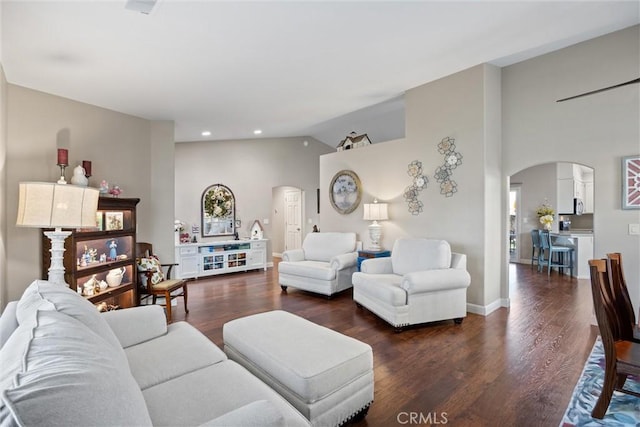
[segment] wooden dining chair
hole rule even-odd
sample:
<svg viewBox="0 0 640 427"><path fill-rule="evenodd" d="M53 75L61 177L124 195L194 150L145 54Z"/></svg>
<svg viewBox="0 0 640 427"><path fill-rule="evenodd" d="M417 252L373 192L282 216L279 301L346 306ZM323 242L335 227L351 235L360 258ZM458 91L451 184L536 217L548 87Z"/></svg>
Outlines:
<svg viewBox="0 0 640 427"><path fill-rule="evenodd" d="M607 267L611 296L614 301L620 330L621 337L624 339L640 342L640 329L637 324L634 310L627 287L622 265L622 257L621 253L607 253Z"/></svg>
<svg viewBox="0 0 640 427"><path fill-rule="evenodd" d="M605 354L605 372L604 381L601 393L592 411L592 417L599 419L603 418L609 406L614 390L640 398L640 393L623 388L628 375L640 375L640 344L632 341L622 339L614 326L616 322L615 317L615 304L610 298L608 289L610 286L606 260L589 260L592 293L595 312Z"/></svg>
<svg viewBox="0 0 640 427"><path fill-rule="evenodd" d="M172 322L172 310L171 301L178 297L183 297L185 313L189 313L187 305L188 296L187 281L182 279L171 279L172 268L178 264L162 264L157 257L153 254L152 244L144 242L136 242L136 252L138 271L140 275L139 285L139 291L143 298L152 298L152 303L156 304L158 296L164 297L167 320L168 324Z"/></svg>

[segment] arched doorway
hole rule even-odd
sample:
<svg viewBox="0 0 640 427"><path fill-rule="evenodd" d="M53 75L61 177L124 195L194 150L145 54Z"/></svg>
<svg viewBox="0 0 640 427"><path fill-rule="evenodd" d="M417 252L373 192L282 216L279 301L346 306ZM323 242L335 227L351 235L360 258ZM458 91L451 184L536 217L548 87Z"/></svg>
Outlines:
<svg viewBox="0 0 640 427"><path fill-rule="evenodd" d="M517 258L509 261L523 264L531 262L532 246L531 231L541 227L536 210L545 203L554 209L554 220L551 231L560 239L561 244L574 245L576 249L575 261L576 267L574 274L578 279L588 279L588 259L593 258L594 198L594 169L582 164L566 162L556 162L531 166L510 176L510 192L515 188L519 189L520 195L516 213L517 232L515 238ZM512 226L508 221L509 232Z"/></svg>

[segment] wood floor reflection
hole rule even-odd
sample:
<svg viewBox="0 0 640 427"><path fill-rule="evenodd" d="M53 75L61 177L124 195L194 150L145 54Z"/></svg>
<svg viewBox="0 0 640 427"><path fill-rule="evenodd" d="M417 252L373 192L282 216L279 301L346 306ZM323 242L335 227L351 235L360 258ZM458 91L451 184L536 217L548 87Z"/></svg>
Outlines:
<svg viewBox="0 0 640 427"><path fill-rule="evenodd" d="M277 283L277 268L244 273L238 273L193 281L189 285L189 313L186 317L180 302L174 314L176 320L187 320L222 348L222 325L231 319L274 309L286 310L372 345L374 355L375 399L367 417L357 426L381 426L408 425L411 415L423 425L445 424L455 426L558 426L596 336L597 328L592 325L592 307L589 281L540 273L526 265L511 264L510 269L510 308L501 308L487 316L469 314L461 326L450 321L433 323L395 333L393 328L365 309L356 309L350 290L330 299L290 288L287 294L282 293Z"/></svg>

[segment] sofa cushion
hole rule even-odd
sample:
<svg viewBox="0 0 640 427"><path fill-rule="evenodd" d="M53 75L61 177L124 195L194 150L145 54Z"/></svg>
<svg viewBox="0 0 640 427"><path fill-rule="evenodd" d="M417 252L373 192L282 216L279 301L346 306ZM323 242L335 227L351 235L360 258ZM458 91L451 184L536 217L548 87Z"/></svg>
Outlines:
<svg viewBox="0 0 640 427"><path fill-rule="evenodd" d="M280 395L237 363L230 360L226 360L146 389L143 393L154 426L177 426L200 425L258 400L267 400L274 405L285 421L279 425L294 426L309 426L309 422Z"/></svg>
<svg viewBox="0 0 640 427"><path fill-rule="evenodd" d="M419 238L404 238L395 241L392 252L392 257L393 272L402 275L413 272L435 269L441 269L450 268L451 262L451 251L449 243L443 240L439 240Z"/></svg>
<svg viewBox="0 0 640 427"><path fill-rule="evenodd" d="M329 232L324 232L320 233L309 233L305 238L302 245L306 259L308 260L329 262L333 256L340 254L352 252L356 251L356 238L355 233Z"/></svg>
<svg viewBox="0 0 640 427"><path fill-rule="evenodd" d="M227 359L225 353L192 326L185 322L178 322L169 325L167 333L152 340L129 347L125 350L132 374L139 386L143 390L166 381Z"/></svg>
<svg viewBox="0 0 640 427"><path fill-rule="evenodd" d="M13 352L20 352L20 370L12 374L12 385L0 392L0 425L33 425L68 426L71 421L75 425L152 425L141 391L130 374L127 365L120 364L115 350L78 320L59 312L45 309L36 311L21 323L16 331L19 338L11 342Z"/></svg>
<svg viewBox="0 0 640 427"><path fill-rule="evenodd" d="M255 427L280 427L286 424L282 415L272 403L266 400L259 400L248 404L227 413L215 419L200 425L200 427L228 427L232 426Z"/></svg>
<svg viewBox="0 0 640 427"><path fill-rule="evenodd" d="M53 310L69 315L87 326L89 330L101 337L117 351L120 363L127 365L127 360L119 341L105 320L92 303L69 288L41 280L36 280L28 286L18 303L16 311L16 317L20 325L40 309Z"/></svg>
<svg viewBox="0 0 640 427"><path fill-rule="evenodd" d="M330 281L336 279L336 271L332 268L328 262L314 261L284 262L285 261L278 263L278 270L279 274L285 274L297 276L301 276L314 279Z"/></svg>

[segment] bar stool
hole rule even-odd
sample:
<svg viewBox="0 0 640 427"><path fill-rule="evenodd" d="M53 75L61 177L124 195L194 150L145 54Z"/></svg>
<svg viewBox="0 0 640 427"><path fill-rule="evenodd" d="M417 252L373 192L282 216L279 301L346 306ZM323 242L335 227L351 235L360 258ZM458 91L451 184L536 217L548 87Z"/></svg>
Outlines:
<svg viewBox="0 0 640 427"><path fill-rule="evenodd" d="M539 271L546 265L548 269L548 275L550 275L551 268L558 267L561 274L564 272L564 268L569 268L571 276L573 276L573 254L574 250L572 247L555 245L551 241L549 232L543 229L540 233L541 251L542 255L538 260L538 267ZM557 254L556 261L554 261L554 254ZM547 253L547 258L544 257L544 253Z"/></svg>
<svg viewBox="0 0 640 427"><path fill-rule="evenodd" d="M540 241L540 230L536 229L531 230L532 250L531 261L531 265L533 268L534 261L538 262L541 254Z"/></svg>

